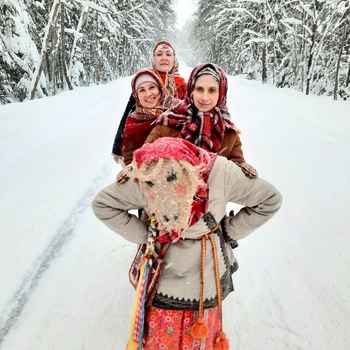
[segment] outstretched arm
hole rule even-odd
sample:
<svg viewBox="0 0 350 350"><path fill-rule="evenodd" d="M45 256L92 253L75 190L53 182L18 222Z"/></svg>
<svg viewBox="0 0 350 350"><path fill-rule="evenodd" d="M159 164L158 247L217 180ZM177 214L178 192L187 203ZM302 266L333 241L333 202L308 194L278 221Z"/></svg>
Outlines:
<svg viewBox="0 0 350 350"><path fill-rule="evenodd" d="M269 182L261 178L251 179L244 175L240 168L232 162L228 162L225 171L225 196L227 201L239 204L245 206L234 216L225 217L224 224L227 232L234 240L242 239L264 224L274 216L280 208L282 203L282 197L279 191Z"/></svg>

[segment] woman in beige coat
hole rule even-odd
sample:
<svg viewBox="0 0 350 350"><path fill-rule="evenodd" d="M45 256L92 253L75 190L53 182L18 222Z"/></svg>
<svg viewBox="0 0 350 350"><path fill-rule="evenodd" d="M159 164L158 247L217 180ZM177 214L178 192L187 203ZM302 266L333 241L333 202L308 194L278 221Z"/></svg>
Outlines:
<svg viewBox="0 0 350 350"><path fill-rule="evenodd" d="M279 210L282 200L281 195L275 187L261 178L251 179L244 175L235 163L213 153L208 152L181 138L173 138L163 137L150 144L146 144L134 152L133 162L128 168L130 179L126 181L115 182L98 193L92 204L94 213L104 224L127 240L139 245L148 245L143 258L152 261L159 254L155 261L159 260L162 254L159 278L155 282L148 304L140 291L147 290L147 277L142 284L139 279L131 334L127 349L180 349L202 350L221 349L229 349L229 342L222 328L222 301L233 289L233 285L231 275L235 267L235 261L229 241L243 239L269 220ZM236 203L244 207L233 217L225 217L227 202ZM128 210L144 208L151 219L150 224L129 213ZM220 224L222 220L227 234L222 233ZM145 266L140 276L147 276Z"/></svg>

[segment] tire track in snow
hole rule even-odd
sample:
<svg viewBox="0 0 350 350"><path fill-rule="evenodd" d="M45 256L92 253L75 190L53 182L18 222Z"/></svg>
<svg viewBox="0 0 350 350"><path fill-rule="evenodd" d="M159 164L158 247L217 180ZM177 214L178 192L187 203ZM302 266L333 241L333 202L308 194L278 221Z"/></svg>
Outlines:
<svg viewBox="0 0 350 350"><path fill-rule="evenodd" d="M2 344L7 334L9 333L20 317L26 304L30 301L31 296L36 289L41 279L50 266L52 260L56 258L62 250L62 248L70 242L74 235L74 231L80 216L86 209L90 207L93 198L99 189L104 178L109 175L110 171L109 166L104 166L99 176L94 179L91 187L87 189L83 196L72 211L70 216L59 226L50 242L39 257L37 258L32 267L25 275L21 284L10 300L0 320L0 345Z"/></svg>

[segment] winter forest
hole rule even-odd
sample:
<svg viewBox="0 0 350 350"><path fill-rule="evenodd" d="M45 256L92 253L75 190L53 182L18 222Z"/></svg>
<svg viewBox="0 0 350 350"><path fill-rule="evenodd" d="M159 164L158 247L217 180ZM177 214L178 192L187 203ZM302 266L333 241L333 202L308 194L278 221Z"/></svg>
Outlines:
<svg viewBox="0 0 350 350"><path fill-rule="evenodd" d="M244 75L248 78L272 84L277 87L290 87L308 94L326 95L336 100L344 100L350 97L350 0L220 0L213 2L209 0L196 0L197 9L181 30L176 27L175 1L140 0L0 0L0 103L4 104L53 95L76 86L88 86L92 84L102 84L118 78L134 74L138 69L150 66L152 48L157 40L167 40L172 42L183 62L192 67L206 61L217 63L230 75Z"/></svg>

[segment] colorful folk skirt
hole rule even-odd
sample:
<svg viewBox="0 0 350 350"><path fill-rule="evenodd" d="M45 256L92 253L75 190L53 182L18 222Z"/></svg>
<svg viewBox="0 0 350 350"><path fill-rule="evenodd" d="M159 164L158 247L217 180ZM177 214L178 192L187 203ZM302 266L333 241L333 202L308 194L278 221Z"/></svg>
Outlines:
<svg viewBox="0 0 350 350"><path fill-rule="evenodd" d="M193 338L190 334L190 328L194 320L198 318L198 310L171 310L163 309L152 306L147 309L145 324L145 336L144 334L145 343L143 349L148 350L212 350L214 345L214 341L220 332L221 324L218 307L209 308L204 310L204 318L210 330L209 337L202 340Z"/></svg>

